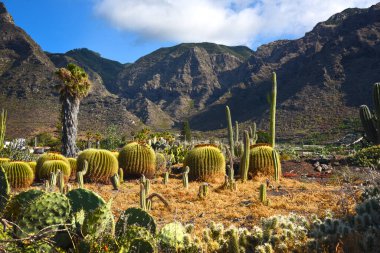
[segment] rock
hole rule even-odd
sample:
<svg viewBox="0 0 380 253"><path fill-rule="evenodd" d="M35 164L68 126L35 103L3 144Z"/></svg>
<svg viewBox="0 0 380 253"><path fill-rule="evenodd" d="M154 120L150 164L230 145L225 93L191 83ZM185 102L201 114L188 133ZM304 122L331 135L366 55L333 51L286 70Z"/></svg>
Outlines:
<svg viewBox="0 0 380 253"><path fill-rule="evenodd" d="M326 170L325 171L326 174L331 174L332 173L332 169L331 168Z"/></svg>
<svg viewBox="0 0 380 253"><path fill-rule="evenodd" d="M321 165L322 171L325 171L329 169L329 166L327 164L323 164Z"/></svg>
<svg viewBox="0 0 380 253"><path fill-rule="evenodd" d="M320 163L318 161L314 163L313 166L314 167L316 168L320 166Z"/></svg>
<svg viewBox="0 0 380 253"><path fill-rule="evenodd" d="M320 166L317 167L313 170L320 172L322 172L322 167Z"/></svg>

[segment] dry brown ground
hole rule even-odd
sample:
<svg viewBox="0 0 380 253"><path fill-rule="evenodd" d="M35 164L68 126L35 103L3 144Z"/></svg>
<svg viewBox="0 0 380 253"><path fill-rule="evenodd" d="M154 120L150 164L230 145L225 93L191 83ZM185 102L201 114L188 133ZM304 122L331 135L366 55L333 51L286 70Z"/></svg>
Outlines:
<svg viewBox="0 0 380 253"><path fill-rule="evenodd" d="M315 213L319 216L324 216L327 210L331 210L337 216L343 215L345 211L341 204L342 200L347 203L346 207L352 212L355 202L353 197L346 195L340 186L321 184L317 182L301 182L296 180L283 178L280 182L281 190L268 190L269 206L261 204L258 199L259 189L260 184L265 182L266 178L257 178L246 183L237 182L237 191L223 190L218 189L220 185L213 185L206 200L200 200L197 196L200 182L190 182L188 190L184 189L181 179L170 178L168 185L162 184L162 178L152 180L151 193L158 193L165 197L170 203L171 210L165 207L163 203L154 198L151 213L155 218L159 226L176 220L185 223L193 223L198 230L207 226L210 221L220 222L227 226L231 225L251 227L259 222L261 217L267 217L278 214L287 214L291 212L308 216ZM111 185L86 184L86 188L93 190L99 194L107 201L113 199L112 206L115 217L119 216L120 212L130 207L139 207L139 184L138 180L123 183L118 191L113 191Z"/></svg>

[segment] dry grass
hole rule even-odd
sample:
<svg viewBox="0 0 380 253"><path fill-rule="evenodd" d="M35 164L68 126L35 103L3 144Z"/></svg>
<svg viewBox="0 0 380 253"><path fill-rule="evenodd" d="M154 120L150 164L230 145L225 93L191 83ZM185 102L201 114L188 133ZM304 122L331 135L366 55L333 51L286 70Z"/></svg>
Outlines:
<svg viewBox="0 0 380 253"><path fill-rule="evenodd" d="M200 200L197 196L200 182L190 182L188 191L182 185L182 180L171 178L168 185L162 185L162 178L152 180L151 192L159 193L169 201L172 210L167 209L162 202L154 199L151 213L155 218L159 226L176 220L185 223L193 223L198 230L207 226L210 221L220 222L227 226L232 225L250 227L258 223L261 217L267 217L278 214L287 214L292 212L308 216L314 213L323 217L328 209L337 215L343 215L344 210L339 204L343 198L348 205L348 209L351 213L355 204L353 197L346 195L339 186L325 185L316 182L306 183L290 179L281 179L280 190L268 190L269 207L258 202L259 186L266 178L257 178L246 183L237 182L237 191L223 190L218 189L220 185L213 185L206 200ZM139 206L139 184L138 180L123 182L119 191L113 191L111 185L86 184L86 188L93 190L98 193L107 201L113 199L113 211L116 217L126 208Z"/></svg>

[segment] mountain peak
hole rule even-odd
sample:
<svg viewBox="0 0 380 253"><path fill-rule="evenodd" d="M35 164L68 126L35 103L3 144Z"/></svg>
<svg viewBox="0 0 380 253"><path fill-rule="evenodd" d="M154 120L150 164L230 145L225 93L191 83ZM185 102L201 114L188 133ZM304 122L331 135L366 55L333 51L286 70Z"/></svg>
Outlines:
<svg viewBox="0 0 380 253"><path fill-rule="evenodd" d="M14 24L13 18L12 17L8 12L4 4L5 3L0 2L0 23L10 23Z"/></svg>

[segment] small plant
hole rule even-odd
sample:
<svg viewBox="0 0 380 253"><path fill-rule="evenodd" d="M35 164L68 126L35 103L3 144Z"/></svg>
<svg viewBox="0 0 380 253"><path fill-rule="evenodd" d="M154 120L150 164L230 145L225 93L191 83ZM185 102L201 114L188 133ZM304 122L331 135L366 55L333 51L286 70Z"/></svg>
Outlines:
<svg viewBox="0 0 380 253"><path fill-rule="evenodd" d="M208 196L208 192L209 184L207 183L202 183L199 188L198 196L200 199L204 199Z"/></svg>
<svg viewBox="0 0 380 253"><path fill-rule="evenodd" d="M187 189L189 188L189 184L188 175L190 170L188 166L186 166L182 176L182 180L184 188Z"/></svg>
<svg viewBox="0 0 380 253"><path fill-rule="evenodd" d="M120 185L119 176L116 172L110 179L111 183L113 187L113 190L118 190Z"/></svg>
<svg viewBox="0 0 380 253"><path fill-rule="evenodd" d="M266 184L261 184L260 187L259 194L259 198L260 202L264 204L264 205L268 205L269 203L269 201L267 199L267 189Z"/></svg>

